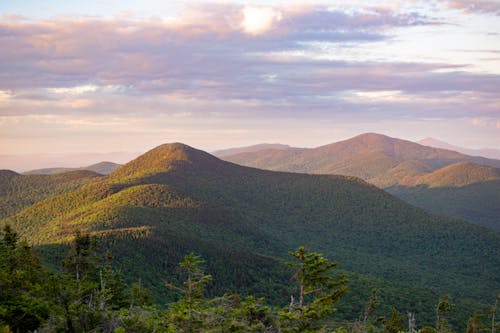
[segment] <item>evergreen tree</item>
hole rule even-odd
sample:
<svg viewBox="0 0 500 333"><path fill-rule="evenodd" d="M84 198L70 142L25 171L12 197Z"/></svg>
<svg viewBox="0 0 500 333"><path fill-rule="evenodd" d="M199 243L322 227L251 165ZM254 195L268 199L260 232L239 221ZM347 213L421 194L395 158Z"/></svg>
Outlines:
<svg viewBox="0 0 500 333"><path fill-rule="evenodd" d="M318 253L310 252L304 247L299 247L295 252L289 253L297 260L289 265L296 269L295 273L292 278L298 282L298 301L292 295L289 307L279 313L283 323L282 332L313 332L321 328L320 320L335 312L333 305L347 292L346 279L342 275L336 278L331 276L331 271L338 266L338 263L330 261Z"/></svg>
<svg viewBox="0 0 500 333"><path fill-rule="evenodd" d="M370 324L371 317L372 317L377 307L379 306L380 302L378 299L377 294L378 290L374 287L371 291L370 297L368 302L366 306L365 307L363 314L363 331L366 332L368 324Z"/></svg>
<svg viewBox="0 0 500 333"><path fill-rule="evenodd" d="M20 242L18 236L8 224L0 232L0 329L3 325L8 330L15 332L23 332L35 330L49 317L49 306L46 298L44 292L46 282L49 276L48 272L43 268L38 258L34 253L31 247L25 242Z"/></svg>
<svg viewBox="0 0 500 333"><path fill-rule="evenodd" d="M104 331L120 325L116 320L114 311L129 305L130 301L127 295L127 287L120 275L110 267L110 255L105 256L99 255L99 246L97 238L77 233L73 241L69 252L63 262L63 273L52 280L50 291L54 301L52 321L43 328L47 331L55 331L60 330L71 333L86 332L91 330Z"/></svg>
<svg viewBox="0 0 500 333"><path fill-rule="evenodd" d="M182 287L178 287L170 283L166 283L167 287L176 290L183 295L178 302L173 305L167 315L169 328L175 331L191 333L200 331L204 326L204 322L207 313L205 311L207 308L206 300L202 297L205 290L206 284L212 280L212 275L205 275L201 267L204 262L204 260L192 252L185 256L183 261L179 265L179 269L186 277Z"/></svg>
<svg viewBox="0 0 500 333"><path fill-rule="evenodd" d="M451 332L451 329L448 323L448 316L452 309L452 304L449 298L450 297L446 295L441 297L436 308L436 329L438 333L444 333Z"/></svg>
<svg viewBox="0 0 500 333"><path fill-rule="evenodd" d="M394 307L391 307L391 315L390 317L383 320L383 332L388 333L395 333L404 332L405 330L405 324L404 326L405 319L403 315Z"/></svg>

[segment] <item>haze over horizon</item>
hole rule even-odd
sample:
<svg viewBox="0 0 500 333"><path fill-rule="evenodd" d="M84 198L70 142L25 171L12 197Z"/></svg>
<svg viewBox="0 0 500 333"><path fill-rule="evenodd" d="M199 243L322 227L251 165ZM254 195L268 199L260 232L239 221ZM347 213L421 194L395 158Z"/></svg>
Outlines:
<svg viewBox="0 0 500 333"><path fill-rule="evenodd" d="M314 147L346 139L369 131L413 141L433 137L453 145L469 148L499 148L500 141L500 2L486 0L472 4L464 0L404 1L335 1L292 3L281 1L244 2L170 1L46 1L43 6L33 0L0 3L0 155L13 154L107 152L114 151L143 152L165 142L181 142L207 151L270 142L306 147Z"/></svg>

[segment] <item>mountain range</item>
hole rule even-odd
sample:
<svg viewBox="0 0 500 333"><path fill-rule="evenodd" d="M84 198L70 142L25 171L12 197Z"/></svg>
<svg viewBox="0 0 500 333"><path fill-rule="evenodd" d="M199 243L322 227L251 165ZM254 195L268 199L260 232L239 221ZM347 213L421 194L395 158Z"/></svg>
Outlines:
<svg viewBox="0 0 500 333"><path fill-rule="evenodd" d="M455 296L457 318L462 321L476 308L482 307L496 296L500 282L500 233L457 219L433 215L405 203L373 185L352 176L317 175L270 171L246 167L223 161L212 155L179 143L162 145L125 164L106 176L87 171L75 171L58 175L20 175L10 171L0 171L1 200L6 209L1 224L10 224L27 240L36 245L49 261L59 259L76 231L88 232L99 237L129 281L140 279L155 292L158 301L169 298L162 282L167 277L171 278L177 264L185 253L195 251L207 260L207 271L215 277L210 292L235 291L264 295L272 302L283 304L289 301L287 282L290 278L290 271L282 262L287 256L287 252L303 245L340 262L343 270L351 280L351 292L340 316L355 318L362 312L371 288L379 287L385 306L392 304L403 310L415 310L422 322L431 323L434 317L433 306L439 295L447 293ZM31 192L31 201L22 201ZM449 153L449 159L455 159L455 153Z"/></svg>
<svg viewBox="0 0 500 333"><path fill-rule="evenodd" d="M418 141L418 143L427 146L444 149L456 151L467 155L476 156L480 156L488 158L496 159L500 159L500 149L489 148L477 149L465 148L449 144L449 143L434 138L428 137Z"/></svg>
<svg viewBox="0 0 500 333"><path fill-rule="evenodd" d="M109 174L118 168L121 165L116 163L104 161L84 167L72 168L57 167L38 169L27 171L22 174L29 175L39 174L46 175L62 173L71 171L82 170L92 171L100 174L105 175Z"/></svg>
<svg viewBox="0 0 500 333"><path fill-rule="evenodd" d="M237 148L232 148L214 151L212 154L219 157L235 155L241 153L252 152L256 152L264 150L272 149L279 150L289 149L293 147L288 145L278 144L269 144L265 143L263 144L259 144L245 147Z"/></svg>
<svg viewBox="0 0 500 333"><path fill-rule="evenodd" d="M463 218L479 224L500 230L500 180L499 176L500 160L489 159L477 156L471 156L449 150L425 146L412 142L373 133L366 133L347 140L315 148L288 148L255 150L252 146L247 149L241 148L237 154L219 156L225 160L242 165L270 170L317 174L335 174L359 177L389 192L410 203L434 213Z"/></svg>

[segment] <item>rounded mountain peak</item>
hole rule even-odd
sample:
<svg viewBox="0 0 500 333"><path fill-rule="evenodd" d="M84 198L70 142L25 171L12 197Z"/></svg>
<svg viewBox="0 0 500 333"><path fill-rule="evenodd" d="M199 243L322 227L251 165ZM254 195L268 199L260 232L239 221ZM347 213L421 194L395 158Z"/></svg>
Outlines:
<svg viewBox="0 0 500 333"><path fill-rule="evenodd" d="M150 174L165 172L181 167L193 167L206 168L222 162L219 159L205 152L181 143L167 143L156 147L119 168L111 174L114 177L132 177Z"/></svg>

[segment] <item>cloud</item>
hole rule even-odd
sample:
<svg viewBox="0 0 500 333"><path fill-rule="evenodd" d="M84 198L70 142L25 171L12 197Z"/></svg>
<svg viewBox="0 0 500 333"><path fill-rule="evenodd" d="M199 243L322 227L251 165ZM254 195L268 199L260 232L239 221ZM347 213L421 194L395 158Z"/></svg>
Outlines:
<svg viewBox="0 0 500 333"><path fill-rule="evenodd" d="M464 72L466 65L452 65L442 62L430 63L375 61L330 60L318 58L313 44L323 46L327 43L348 51L362 44L385 41L390 44L393 29L412 27L431 26L441 23L426 14L394 8L352 8L347 11L336 7L316 6L254 6L209 4L189 8L172 18L139 20L119 18L107 19L92 18L36 20L0 20L0 91L7 91L9 96L0 94L0 115L8 115L84 113L98 115L109 114L184 115L178 118L190 119L209 113L223 117L278 116L303 117L314 115L326 117L336 114L360 114L375 117L386 112L386 116L420 116L427 112L463 116L474 110L478 116L490 116L497 109L500 75Z"/></svg>
<svg viewBox="0 0 500 333"><path fill-rule="evenodd" d="M474 1L464 0L450 0L445 2L448 9L456 9L461 11L465 13L474 13L487 14L500 15L500 2L493 0L478 0Z"/></svg>
<svg viewBox="0 0 500 333"><path fill-rule="evenodd" d="M256 35L261 34L267 31L272 28L275 23L279 23L283 18L282 13L270 7L257 7L245 6L242 10L243 15L243 19L241 23L244 32L252 35Z"/></svg>
<svg viewBox="0 0 500 333"><path fill-rule="evenodd" d="M48 88L49 92L57 94L74 95L85 94L83 93L93 92L97 91L98 87L94 85L83 85L81 86L72 87L54 88Z"/></svg>
<svg viewBox="0 0 500 333"><path fill-rule="evenodd" d="M190 8L173 18L142 20L104 19L63 19L20 21L0 20L0 41L2 48L0 55L0 88L53 87L68 87L89 84L113 84L136 83L145 77L149 79L156 77L177 77L181 74L178 69L199 67L207 62L214 63L216 67L225 64L241 63L247 55L253 52L264 52L300 49L302 43L309 41L334 42L370 42L389 38L385 33L389 28L433 23L428 18L414 14L403 14L387 11L346 13L319 6L282 8L227 5L206 5L199 7Z"/></svg>

